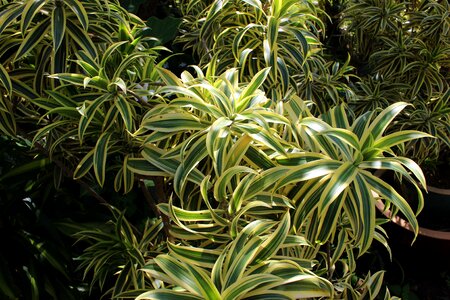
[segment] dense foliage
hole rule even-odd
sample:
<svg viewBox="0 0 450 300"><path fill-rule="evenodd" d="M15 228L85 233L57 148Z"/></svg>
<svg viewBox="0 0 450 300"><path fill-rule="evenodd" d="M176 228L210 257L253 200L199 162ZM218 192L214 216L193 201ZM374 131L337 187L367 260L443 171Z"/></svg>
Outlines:
<svg viewBox="0 0 450 300"><path fill-rule="evenodd" d="M0 252L0 295L6 298L47 299L100 297L150 299L289 299L312 298L358 299L392 298L383 284L383 271L360 273L356 259L369 251L373 242L379 242L390 252L383 224L388 221L376 212L377 200L407 219L418 234L417 215L424 205L419 185L427 186L420 165L436 159L449 143L449 1L391 1L199 0L161 1L69 0L1 1L0 12L0 110L1 150L0 187L1 229L9 245ZM376 169L387 169L413 184L420 198L417 207L413 207L388 183L373 174ZM16 251L22 252L21 259L12 260Z"/></svg>

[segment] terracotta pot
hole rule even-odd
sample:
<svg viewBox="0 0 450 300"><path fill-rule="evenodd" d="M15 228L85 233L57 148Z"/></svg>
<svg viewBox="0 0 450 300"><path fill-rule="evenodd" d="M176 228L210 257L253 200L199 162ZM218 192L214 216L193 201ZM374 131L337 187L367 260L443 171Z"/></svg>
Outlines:
<svg viewBox="0 0 450 300"><path fill-rule="evenodd" d="M447 224L450 220L450 189L443 189L430 186L427 186L428 194L424 190L425 203L426 217L432 219L434 212L436 215L436 219L446 220ZM392 216L392 212L385 208L384 204L381 200L377 200L376 206L380 212L390 219L399 226L412 232L413 230L409 222L399 216ZM421 223L419 219L419 235L437 239L450 241L450 231L447 231L429 228L421 226ZM383 169L374 174L381 178L384 174ZM433 194L437 195L438 199L433 199L429 196ZM409 193L411 197L414 193Z"/></svg>

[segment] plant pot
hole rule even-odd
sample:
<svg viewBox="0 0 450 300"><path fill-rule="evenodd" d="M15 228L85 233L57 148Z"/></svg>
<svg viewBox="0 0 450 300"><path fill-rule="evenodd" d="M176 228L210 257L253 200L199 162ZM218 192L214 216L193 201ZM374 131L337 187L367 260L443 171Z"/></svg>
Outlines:
<svg viewBox="0 0 450 300"><path fill-rule="evenodd" d="M404 297L404 299L449 299L450 293L450 231L448 225L450 221L450 190L436 188L428 186L428 193L423 190L424 196L424 208L418 217L419 227L418 237L414 237L412 225L400 215L393 216L391 211L385 208L383 201L377 201L376 206L380 212L392 221L383 225L388 235L388 242L392 252L392 259L386 258L383 267L387 272L386 282L395 295ZM395 182L388 172L377 171L375 174L399 189L398 190L414 208L417 203L416 191L412 186ZM405 291L409 291L418 296L409 298L405 295Z"/></svg>
<svg viewBox="0 0 450 300"><path fill-rule="evenodd" d="M424 207L418 218L419 226L419 235L429 237L434 239L447 240L450 247L450 189L443 189L430 186L427 186L428 193L424 190L422 191L424 196ZM392 212L390 210L386 209L382 201L377 201L376 205L379 211L389 218L394 223L405 229L413 231L412 226L404 219L400 216L392 216ZM401 186L397 183L391 183L397 186L402 190L404 195L413 208L417 203L416 191L411 185L404 182ZM378 176L388 181L393 181L383 169L374 173Z"/></svg>

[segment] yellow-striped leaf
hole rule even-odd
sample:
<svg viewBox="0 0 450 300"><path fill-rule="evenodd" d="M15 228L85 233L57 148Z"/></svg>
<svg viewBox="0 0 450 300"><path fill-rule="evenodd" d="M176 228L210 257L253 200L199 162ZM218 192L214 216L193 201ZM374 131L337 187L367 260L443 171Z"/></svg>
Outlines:
<svg viewBox="0 0 450 300"><path fill-rule="evenodd" d="M64 38L65 34L66 22L66 18L64 9L62 6L56 5L52 12L52 24L51 22L52 29L53 43L54 51L57 51L61 44Z"/></svg>
<svg viewBox="0 0 450 300"><path fill-rule="evenodd" d="M103 186L105 179L106 172L106 168L107 154L109 146L109 141L112 134L108 132L103 132L100 136L98 140L94 149L93 164L95 175L98 182L101 186Z"/></svg>
<svg viewBox="0 0 450 300"><path fill-rule="evenodd" d="M24 56L32 50L45 36L50 28L50 18L48 18L42 21L31 30L24 39L16 53L15 60L18 60Z"/></svg>
<svg viewBox="0 0 450 300"><path fill-rule="evenodd" d="M21 20L21 27L22 35L23 33L24 35L28 28L34 17L40 10L45 4L48 1L44 0L30 0L32 1L27 1L27 2L24 7Z"/></svg>

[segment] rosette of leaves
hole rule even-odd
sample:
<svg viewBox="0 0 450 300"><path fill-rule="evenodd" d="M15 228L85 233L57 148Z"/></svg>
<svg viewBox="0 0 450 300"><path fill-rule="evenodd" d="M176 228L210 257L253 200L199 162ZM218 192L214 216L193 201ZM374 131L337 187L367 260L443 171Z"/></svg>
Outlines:
<svg viewBox="0 0 450 300"><path fill-rule="evenodd" d="M450 88L444 94L436 93L427 100L420 100L416 101L413 108L408 109L397 126L397 128L418 130L430 133L433 137L417 140L410 141L402 148L402 152L409 157L413 158L422 165L431 164L430 166L441 160L450 149Z"/></svg>
<svg viewBox="0 0 450 300"><path fill-rule="evenodd" d="M156 58L161 47L148 48L146 43L150 38L143 36L143 27L139 26L130 29L124 24L123 32L124 36L115 38L123 40L110 44L94 58L84 51L78 51L75 62L79 69L79 73L58 73L50 76L59 80L63 83L53 91L47 91L48 98L36 98L32 102L46 111L40 122L41 127L34 136L33 143L41 143L45 140L45 145L51 155L60 155L67 156L73 166L73 178L78 179L88 174L93 169L94 180L101 186L105 183L108 157L110 162L109 167L116 171L114 185L117 191L124 188L126 192L130 191L134 183L134 174L129 172L124 161L138 151L138 146L133 141L132 133L136 130L136 124L145 110L152 106L154 95L151 89L157 87Z"/></svg>
<svg viewBox="0 0 450 300"><path fill-rule="evenodd" d="M161 280L160 285L153 290L141 294L137 299L164 299L169 298L186 299L298 299L316 297L333 297L333 288L331 283L309 271L302 262L275 256L279 248L292 246L285 242L290 228L289 214L285 214L276 228L273 223L262 220L255 220L242 229L234 240L218 249L206 249L169 244L170 253L161 255L152 260L144 267L143 271L152 277Z"/></svg>
<svg viewBox="0 0 450 300"><path fill-rule="evenodd" d="M231 69L216 77L210 68L206 74L196 67L196 77L185 71L179 79L167 70L158 70L166 85L158 91L166 96L167 102L157 105L144 116L136 137L142 141L142 157L128 160L130 170L142 176L164 176L161 189L165 191L168 202L158 204L159 210L171 220L170 236L181 243L208 249L223 248L237 237L244 228L253 222L263 219L277 223L288 210L292 220L288 236L296 245L295 251L281 250L277 254L306 262L317 259L323 269L313 270L333 277L333 265L348 260L348 269L343 276L336 279L341 285L350 280L355 270L354 250L358 249L357 255L362 255L375 239L386 245L386 240L375 216L375 201L382 200L407 216L417 231L415 214L404 198L395 191L393 187L372 174L373 169L392 169L414 183L413 176L424 182L420 168L410 159L394 156L392 148L401 143L428 135L415 131L400 131L385 135L386 128L407 104L397 103L378 113L369 112L353 121L347 115L344 107L340 106L319 118L315 117L298 97L291 97L288 101L276 103L269 101L259 88L270 70L261 70L249 83L239 84L238 70ZM330 248L328 255L321 244L328 244Z"/></svg>
<svg viewBox="0 0 450 300"><path fill-rule="evenodd" d="M351 122L348 117L343 106L339 106L319 118L305 117L298 120L295 125L298 142L302 140L307 151L300 151L278 157L277 162L282 165L278 169L285 168L285 173L278 178L276 189L296 183L284 192L277 191L291 198L296 209L293 221L294 230L306 229L308 240L323 243L345 228L352 245L359 248L361 255L368 249L373 239L380 237L376 232L375 202L381 200L394 207L409 219L417 235L418 226L415 214L404 198L390 185L372 174L373 169L389 169L411 181L418 191L420 201L416 213L421 211L423 204L423 198L417 183L410 174L417 178L422 185L426 181L419 166L411 159L395 156L392 148L414 139L431 136L418 131L396 131L386 135L384 133L388 126L407 104L399 102L390 106L379 113L368 112Z"/></svg>
<svg viewBox="0 0 450 300"><path fill-rule="evenodd" d="M140 271L139 269L144 267L147 259L154 257L161 253L165 252L165 244L163 236L161 232L163 225L161 220L155 220L148 219L142 229L135 228L125 217L124 214L117 209L111 206L109 208L112 214L112 219L105 224L99 224L97 228L92 229L86 226L80 225L70 225L77 228L76 238L78 243L85 245L85 249L78 259L80 263L77 267L84 272L84 277L90 279L90 291L97 283L104 294L103 296L109 295L113 299L120 299L119 294L126 291L133 290L142 290L156 284L153 280ZM105 287L112 287L105 291Z"/></svg>
<svg viewBox="0 0 450 300"><path fill-rule="evenodd" d="M120 25L128 22L136 24L140 22L121 8L116 1L99 1L57 0L53 1L44 0L40 1L3 1L0 10L0 88L2 89L0 102L3 114L1 129L6 134L13 135L17 132L16 121L18 119L29 132L29 127L40 117L41 110L29 101L47 95L44 90L51 90L58 86L58 82L47 77L50 74L72 71L77 67L74 61L76 52L82 50L92 57L97 57L99 44L109 44L113 42L111 33L120 31Z"/></svg>
<svg viewBox="0 0 450 300"><path fill-rule="evenodd" d="M369 74L361 79L361 91L356 91L356 98L364 101L354 101L358 113L371 105L363 103L371 98L378 103L391 104L397 101L408 101L414 105L414 109L405 109L401 115L402 123L401 128L425 131L438 139L424 139L410 143L398 153L407 153L420 163L427 157L436 162L440 146L448 146L449 129L443 124L448 120L448 113L445 109L448 89L450 46L448 41L449 21L448 13L449 1L438 2L420 1L411 3L391 1L363 1L353 3L343 12L349 26L344 30L352 36L352 40L356 46L370 40L370 46L359 50L365 58L365 63L356 67ZM372 80L374 76L383 79L383 83L379 86L380 90L372 88L373 84ZM390 92L398 87L399 94Z"/></svg>
<svg viewBox="0 0 450 300"><path fill-rule="evenodd" d="M200 66L203 67L211 61L217 61L217 71L221 73L231 66L240 69L241 77L248 80L263 68L270 67L270 73L264 85L265 90L272 100L282 100L288 93L297 92L307 99L322 103L324 108L328 107L327 103L339 103L341 98L345 98L348 91L346 73L351 69L346 63L341 69L337 63L331 68L322 56L319 38L324 26L321 20L317 17L318 11L317 7L309 1L300 2L296 1L214 1L209 4L199 1L188 1L180 4L184 19L180 29L181 35L176 39L187 48L192 48L200 59Z"/></svg>

